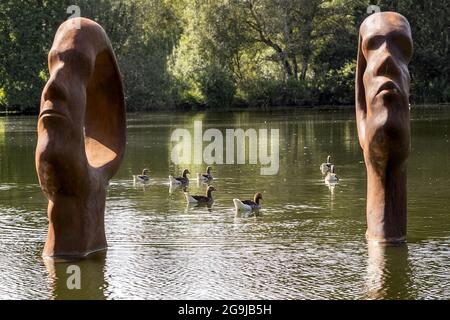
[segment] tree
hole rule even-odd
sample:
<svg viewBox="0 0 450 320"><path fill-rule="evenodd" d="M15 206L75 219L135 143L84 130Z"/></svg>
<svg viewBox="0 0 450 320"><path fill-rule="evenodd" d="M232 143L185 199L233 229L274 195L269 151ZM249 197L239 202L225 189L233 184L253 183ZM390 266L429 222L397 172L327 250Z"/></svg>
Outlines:
<svg viewBox="0 0 450 320"><path fill-rule="evenodd" d="M53 36L51 30L54 30L58 23L58 17L64 19L65 11L60 14L57 10L58 3L50 1L37 1L27 0L21 1L5 0L0 3L0 38L1 42L0 49L0 88L4 93L3 100L13 108L25 111L29 110L36 111L40 98L40 93L47 78L46 73L47 55Z"/></svg>

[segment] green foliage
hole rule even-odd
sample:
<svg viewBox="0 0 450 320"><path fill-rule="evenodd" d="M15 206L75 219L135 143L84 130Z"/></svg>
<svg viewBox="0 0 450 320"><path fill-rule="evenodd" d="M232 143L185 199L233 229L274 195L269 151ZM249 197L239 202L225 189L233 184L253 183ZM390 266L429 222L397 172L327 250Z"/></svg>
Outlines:
<svg viewBox="0 0 450 320"><path fill-rule="evenodd" d="M230 74L222 68L216 65L210 65L203 68L200 72L198 81L201 92L204 98L205 105L214 108L225 108L231 106L236 92L236 87Z"/></svg>
<svg viewBox="0 0 450 320"><path fill-rule="evenodd" d="M322 77L316 79L317 92L316 93L318 99L318 103L322 105L349 105L353 103L354 97L354 93L348 89L354 87L356 65L355 61L347 62L347 63L339 69L331 69Z"/></svg>
<svg viewBox="0 0 450 320"><path fill-rule="evenodd" d="M264 107L289 106L312 105L316 104L317 101L313 94L313 88L309 86L306 82L292 79L287 81L268 79L257 79L259 80L250 81L243 89L245 100L248 101L251 107Z"/></svg>
<svg viewBox="0 0 450 320"><path fill-rule="evenodd" d="M133 111L146 110L162 108L174 108L179 99L175 84L175 80L168 70L168 59L179 40L181 29L173 8L170 4L157 0L114 1L108 0L95 1L83 0L78 2L83 16L93 19L102 25L110 38L118 59L125 85L125 97L128 110Z"/></svg>
<svg viewBox="0 0 450 320"><path fill-rule="evenodd" d="M394 10L406 16L411 23L415 52L410 66L412 101L416 103L437 103L450 102L449 36L450 8L446 1L384 0L186 0L77 0L82 16L90 18L101 24L111 39L123 75L127 108L131 111L158 109L243 106L261 107L294 106L321 104L354 104L354 75L359 25L367 15L366 10L369 4L379 5L383 11ZM74 2L63 0L1 0L0 5L0 105L8 106L8 110L37 112L41 92L48 78L47 57L57 27L68 17L65 9Z"/></svg>
<svg viewBox="0 0 450 320"><path fill-rule="evenodd" d="M5 92L3 88L0 88L0 107L3 106L3 107L6 106L7 102Z"/></svg>
<svg viewBox="0 0 450 320"><path fill-rule="evenodd" d="M0 88L4 88L4 101L8 102L11 108L22 111L35 111L39 103L41 91L45 83L38 75L46 69L47 59L47 53L51 45L54 32L57 26L56 20L62 15L54 10L58 2L41 1L23 0L25 1L3 0L0 5ZM63 16L66 11L62 11Z"/></svg>

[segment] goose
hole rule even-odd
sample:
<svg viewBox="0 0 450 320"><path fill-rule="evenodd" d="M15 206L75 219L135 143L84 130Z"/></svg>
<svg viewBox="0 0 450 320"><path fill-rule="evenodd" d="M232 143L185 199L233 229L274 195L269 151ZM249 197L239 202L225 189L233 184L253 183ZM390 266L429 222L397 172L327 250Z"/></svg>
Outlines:
<svg viewBox="0 0 450 320"><path fill-rule="evenodd" d="M187 202L191 204L205 204L212 203L214 200L212 196L212 192L217 190L212 186L209 186L206 191L206 196L200 195L195 195L193 196L191 195L187 192L184 193L186 198Z"/></svg>
<svg viewBox="0 0 450 320"><path fill-rule="evenodd" d="M212 169L209 165L206 169L206 173L200 174L201 173L197 173L198 179L199 181L203 181L207 182L214 179L213 178L211 174L211 171Z"/></svg>
<svg viewBox="0 0 450 320"><path fill-rule="evenodd" d="M182 177L174 177L171 175L169 175L170 184L173 185L185 185L189 184L189 180L187 176L190 173L188 169L184 169L183 174L182 172Z"/></svg>
<svg viewBox="0 0 450 320"><path fill-rule="evenodd" d="M331 161L331 157L329 154L327 157L327 161L326 163L322 163L320 167L320 169L323 175L326 175L330 170L332 165Z"/></svg>
<svg viewBox="0 0 450 320"><path fill-rule="evenodd" d="M241 210L244 211L249 211L262 209L261 208L260 200L262 200L262 194L258 192L254 196L254 200L246 200L242 201L238 199L233 199L234 204L237 211Z"/></svg>
<svg viewBox="0 0 450 320"><path fill-rule="evenodd" d="M147 183L150 179L149 175L148 177L149 171L148 169L143 169L142 174L140 175L133 175L133 177L134 183L138 182L143 183Z"/></svg>
<svg viewBox="0 0 450 320"><path fill-rule="evenodd" d="M325 178L325 182L328 183L335 183L339 182L339 177L335 174L334 169L334 165L331 165L330 171L328 172L326 177Z"/></svg>

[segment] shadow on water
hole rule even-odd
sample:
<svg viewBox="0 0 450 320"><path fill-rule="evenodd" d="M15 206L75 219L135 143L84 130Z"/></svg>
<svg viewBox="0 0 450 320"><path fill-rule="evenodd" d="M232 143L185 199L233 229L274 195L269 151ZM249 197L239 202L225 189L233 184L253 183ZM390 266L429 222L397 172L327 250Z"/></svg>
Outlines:
<svg viewBox="0 0 450 320"><path fill-rule="evenodd" d="M106 250L89 256L89 258L78 260L70 260L60 261L53 259L43 259L47 270L53 299L60 300L102 300L106 299L105 291L107 290L108 284L105 278L105 272ZM79 274L79 287L73 287L77 285L75 277ZM74 266L79 268L74 268Z"/></svg>
<svg viewBox="0 0 450 320"><path fill-rule="evenodd" d="M369 299L413 299L415 295L411 290L413 286L412 279L412 272L409 260L408 248L407 244L390 245L374 242L368 242L368 255L366 281L367 292L364 298Z"/></svg>

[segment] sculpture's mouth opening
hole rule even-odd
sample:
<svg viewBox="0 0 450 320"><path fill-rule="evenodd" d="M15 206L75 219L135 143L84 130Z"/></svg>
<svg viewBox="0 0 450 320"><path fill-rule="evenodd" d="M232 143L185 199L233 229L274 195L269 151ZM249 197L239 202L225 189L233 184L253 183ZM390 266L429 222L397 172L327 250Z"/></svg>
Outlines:
<svg viewBox="0 0 450 320"><path fill-rule="evenodd" d="M378 90L376 95L384 94L388 93L395 94L399 94L400 92L400 90L396 84L392 81L388 81L384 83L383 83Z"/></svg>
<svg viewBox="0 0 450 320"><path fill-rule="evenodd" d="M42 111L39 116L39 119L42 119L48 117L52 117L61 118L65 120L67 119L66 115L65 115L60 112L53 109L49 109Z"/></svg>

